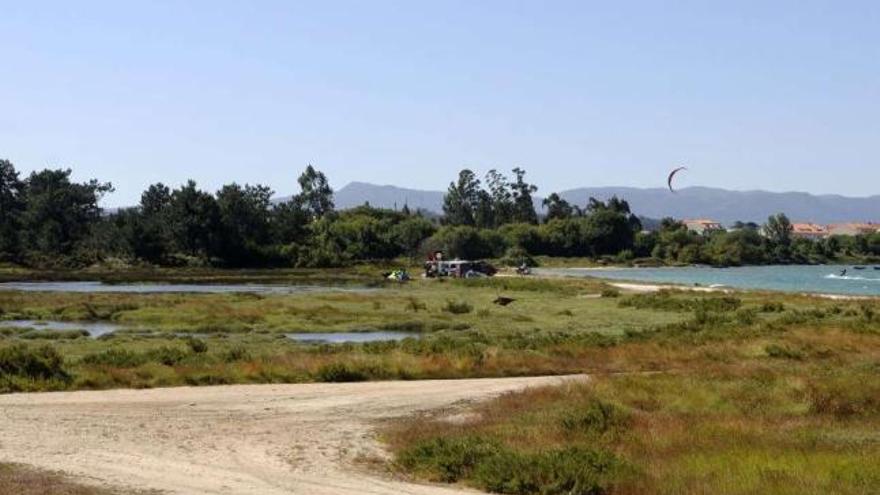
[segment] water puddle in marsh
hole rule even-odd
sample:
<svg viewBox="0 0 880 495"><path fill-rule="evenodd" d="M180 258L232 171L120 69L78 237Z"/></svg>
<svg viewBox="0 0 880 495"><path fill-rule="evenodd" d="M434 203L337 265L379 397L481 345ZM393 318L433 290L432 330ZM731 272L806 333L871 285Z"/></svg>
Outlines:
<svg viewBox="0 0 880 495"><path fill-rule="evenodd" d="M112 333L124 327L112 323L96 322L65 322L53 321L31 320L8 320L6 321L0 321L0 329L7 328L25 329L29 331L57 331L64 332L82 330L88 332L89 336L95 338Z"/></svg>
<svg viewBox="0 0 880 495"><path fill-rule="evenodd" d="M19 335L24 335L42 331L51 332L68 332L83 331L87 332L89 337L96 338L119 332L117 335L182 338L190 337L197 338L208 338L216 336L226 337L226 334L218 334L199 332L188 332L184 331L164 333L160 332L144 332L139 329L117 324L104 322L69 322L38 320L8 320L0 322L0 329L18 329L23 331ZM399 341L408 338L420 338L421 334L410 332L380 331L368 332L324 332L302 333L288 333L282 334L287 338L296 342L320 344L358 343L393 341Z"/></svg>

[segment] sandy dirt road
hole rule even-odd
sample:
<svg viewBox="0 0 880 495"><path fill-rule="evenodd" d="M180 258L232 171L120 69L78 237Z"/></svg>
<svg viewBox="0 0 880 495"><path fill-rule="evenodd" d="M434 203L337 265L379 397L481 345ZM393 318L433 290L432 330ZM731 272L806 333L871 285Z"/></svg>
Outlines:
<svg viewBox="0 0 880 495"><path fill-rule="evenodd" d="M384 494L444 495L469 492L455 488L405 483L367 472L354 463L359 457L383 455L374 430L382 420L428 410L457 406L527 387L554 384L583 377L527 378L327 384L261 385L23 394L0 396L0 461L16 462L67 472L88 483L161 490L177 494L308 494L312 495Z"/></svg>

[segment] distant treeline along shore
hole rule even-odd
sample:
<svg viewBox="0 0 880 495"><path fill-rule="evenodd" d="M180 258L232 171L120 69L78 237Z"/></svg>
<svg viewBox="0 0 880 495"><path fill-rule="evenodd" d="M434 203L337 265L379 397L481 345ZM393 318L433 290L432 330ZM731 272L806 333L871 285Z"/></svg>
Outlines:
<svg viewBox="0 0 880 495"><path fill-rule="evenodd" d="M335 267L361 261L390 260L405 257L415 260L429 252L442 249L449 256L465 258L498 258L509 264L531 263L534 256L585 257L617 263L693 264L702 263L722 266L775 263L811 263L880 257L880 233L867 231L856 235L798 236L784 212L770 217L764 225L738 223L733 229L708 228L669 218L649 223L636 215L624 198L611 197L607 202L585 197L583 204L571 204L554 192L543 201L545 215L537 215L532 198L538 188L526 181L526 171L515 167L509 177L494 169L481 179L471 170L462 170L446 191L442 217L411 210L405 205L399 211L363 206L340 211L334 208L333 192L325 175L309 165L298 179L300 192L284 202L272 202L274 192L266 186L229 184L214 193L201 190L193 180L174 189L158 182L146 188L138 206L105 214L98 205L103 195L113 192L113 185L94 179L80 184L71 180L71 170L41 170L23 178L9 161L0 160L0 261L41 268L74 268L109 263L173 266L266 267Z"/></svg>

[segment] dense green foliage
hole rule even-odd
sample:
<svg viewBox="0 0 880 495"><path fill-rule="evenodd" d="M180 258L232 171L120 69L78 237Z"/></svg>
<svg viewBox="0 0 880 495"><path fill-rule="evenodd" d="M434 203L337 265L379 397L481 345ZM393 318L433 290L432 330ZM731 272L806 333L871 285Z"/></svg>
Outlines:
<svg viewBox="0 0 880 495"><path fill-rule="evenodd" d="M462 170L445 197L442 220L430 219L405 207L400 212L363 206L341 211L334 209L333 192L324 174L309 165L298 179L300 193L282 202L272 202L274 192L267 186L228 184L215 193L203 191L192 180L174 190L158 182L143 192L139 206L108 213L98 207L99 201L113 186L93 180L83 183L72 182L70 170L43 170L21 179L10 162L0 160L0 259L31 266L77 267L110 262L174 266L263 267L339 267L358 261L395 259L404 256L414 259L438 249L460 258L498 258L509 264L531 263L535 255L602 258L615 262L702 263L724 266L748 264L825 262L838 258L880 256L880 235L830 238L820 241L793 238L791 222L782 214L770 217L763 229L753 224L742 224L732 231L698 235L676 220L665 219L649 233L625 200L614 197L605 202L590 198L585 206L572 205L554 193L543 201L547 214L539 220L532 198L538 187L525 181L525 171L515 167L512 180L494 169L481 181L471 170Z"/></svg>

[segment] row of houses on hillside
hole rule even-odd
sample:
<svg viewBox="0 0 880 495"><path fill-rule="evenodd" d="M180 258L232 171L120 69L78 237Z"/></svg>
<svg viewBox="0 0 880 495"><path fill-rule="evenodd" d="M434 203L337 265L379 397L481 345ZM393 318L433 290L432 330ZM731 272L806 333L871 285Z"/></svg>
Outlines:
<svg viewBox="0 0 880 495"><path fill-rule="evenodd" d="M867 223L852 222L824 225L812 223L793 223L792 235L797 238L817 240L833 236L846 236L867 235L880 232L880 223L865 222ZM728 230L719 222L709 219L695 219L682 221L690 231L703 235L707 235L715 232Z"/></svg>

